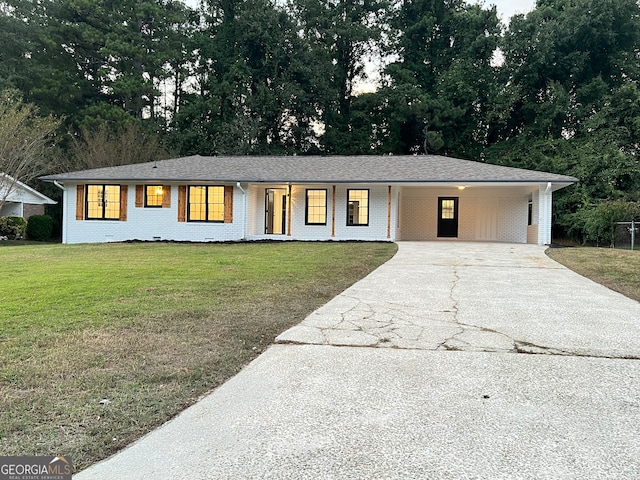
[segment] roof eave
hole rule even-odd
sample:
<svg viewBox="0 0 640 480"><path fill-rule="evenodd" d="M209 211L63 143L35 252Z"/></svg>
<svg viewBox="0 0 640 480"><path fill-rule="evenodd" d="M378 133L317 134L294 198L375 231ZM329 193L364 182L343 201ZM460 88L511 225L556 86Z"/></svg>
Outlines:
<svg viewBox="0 0 640 480"><path fill-rule="evenodd" d="M549 183L566 186L580 182L576 178L560 179L550 179L546 178L536 179L472 179L468 178L456 179L288 179L266 178L260 179L250 178L217 178L213 179L193 178L159 178L139 177L121 178L69 177L49 176L51 177L40 177L40 180L51 183L68 181L77 182L93 181L98 182L140 182L144 183L155 182L213 182L236 183L266 183L309 184L399 184L403 185L410 184L451 184L455 185L464 184L479 184L483 185L492 184L544 184Z"/></svg>

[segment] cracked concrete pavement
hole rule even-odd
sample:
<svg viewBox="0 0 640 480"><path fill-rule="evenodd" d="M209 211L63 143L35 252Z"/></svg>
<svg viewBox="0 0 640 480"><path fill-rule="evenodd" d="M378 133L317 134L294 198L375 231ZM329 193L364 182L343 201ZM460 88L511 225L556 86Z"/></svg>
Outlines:
<svg viewBox="0 0 640 480"><path fill-rule="evenodd" d="M640 304L577 275L547 258L541 246L447 242L401 243L394 258L286 332L270 348L229 381L166 424L110 458L74 475L75 480L150 479L433 479L520 480L543 479L638 479L640 464ZM112 401L110 414L117 415L119 406Z"/></svg>
<svg viewBox="0 0 640 480"><path fill-rule="evenodd" d="M404 349L512 352L623 358L640 358L640 304L613 292L565 268L546 256L544 246L474 243L437 243L401 242L397 256L302 321L276 338L277 343L398 348Z"/></svg>

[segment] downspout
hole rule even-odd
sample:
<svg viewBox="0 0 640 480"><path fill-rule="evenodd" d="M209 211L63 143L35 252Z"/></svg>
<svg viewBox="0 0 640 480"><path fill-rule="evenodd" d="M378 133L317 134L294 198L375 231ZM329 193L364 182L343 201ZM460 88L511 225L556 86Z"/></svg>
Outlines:
<svg viewBox="0 0 640 480"><path fill-rule="evenodd" d="M247 236L247 196L245 191L242 187L240 183L241 182L237 182L237 186L241 191L243 194L243 236L242 240L246 240Z"/></svg>
<svg viewBox="0 0 640 480"><path fill-rule="evenodd" d="M387 239L391 239L391 214L392 192L392 186L388 184L388 196L387 200L388 204L387 207Z"/></svg>

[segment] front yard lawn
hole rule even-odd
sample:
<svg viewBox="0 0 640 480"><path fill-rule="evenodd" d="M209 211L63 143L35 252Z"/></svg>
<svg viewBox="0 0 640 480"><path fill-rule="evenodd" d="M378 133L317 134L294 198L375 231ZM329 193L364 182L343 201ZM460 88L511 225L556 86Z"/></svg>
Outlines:
<svg viewBox="0 0 640 480"><path fill-rule="evenodd" d="M293 325L395 254L396 245L388 243L309 243L286 242L243 244L132 244L0 246L0 455L71 455L77 470L108 456L164 422L239 371L269 345L278 334Z"/></svg>
<svg viewBox="0 0 640 480"><path fill-rule="evenodd" d="M573 247L571 248L557 248L547 250L548 256L576 272L611 289L619 292L630 298L640 301L640 251L623 250L619 249L586 247Z"/></svg>

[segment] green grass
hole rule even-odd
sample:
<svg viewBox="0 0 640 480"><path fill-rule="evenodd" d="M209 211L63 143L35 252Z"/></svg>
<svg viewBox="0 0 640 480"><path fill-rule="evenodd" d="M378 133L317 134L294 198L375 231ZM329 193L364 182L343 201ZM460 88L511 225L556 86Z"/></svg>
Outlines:
<svg viewBox="0 0 640 480"><path fill-rule="evenodd" d="M389 243L286 243L222 244L196 244L2 245L0 250L0 455L71 455L78 470L106 457L164 422L236 373L268 346L276 336L391 257L397 248Z"/></svg>
<svg viewBox="0 0 640 480"><path fill-rule="evenodd" d="M548 249L547 254L551 258L580 274L640 302L640 251L623 250L607 248L583 247Z"/></svg>

